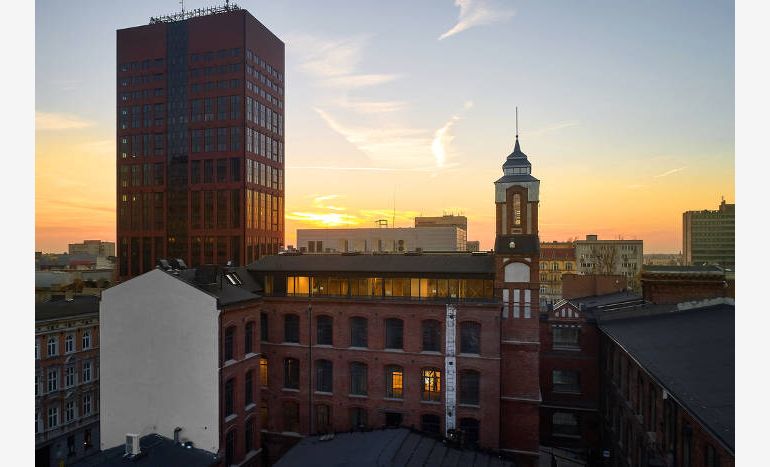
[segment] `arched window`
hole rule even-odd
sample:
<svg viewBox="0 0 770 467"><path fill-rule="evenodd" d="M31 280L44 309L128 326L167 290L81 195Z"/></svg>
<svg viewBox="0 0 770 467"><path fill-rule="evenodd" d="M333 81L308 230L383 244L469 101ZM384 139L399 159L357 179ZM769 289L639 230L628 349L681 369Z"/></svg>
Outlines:
<svg viewBox="0 0 770 467"><path fill-rule="evenodd" d="M478 420L471 418L462 418L460 421L460 428L463 434L463 440L464 444L472 446L477 445L479 440L480 424Z"/></svg>
<svg viewBox="0 0 770 467"><path fill-rule="evenodd" d="M421 417L421 430L426 433L438 435L440 431L441 420L439 416L434 414L423 414Z"/></svg>
<svg viewBox="0 0 770 467"><path fill-rule="evenodd" d="M269 342L269 318L267 313L261 312L260 315L260 340L263 342Z"/></svg>
<svg viewBox="0 0 770 467"><path fill-rule="evenodd" d="M225 465L229 466L233 464L235 460L236 438L236 430L234 429L227 433L226 437L225 450Z"/></svg>
<svg viewBox="0 0 770 467"><path fill-rule="evenodd" d="M251 370L246 372L245 377L245 405L248 406L254 402L254 372L255 371Z"/></svg>
<svg viewBox="0 0 770 467"><path fill-rule="evenodd" d="M47 341L47 355L50 356L54 356L58 355L58 341L56 337L57 336L50 336Z"/></svg>
<svg viewBox="0 0 770 467"><path fill-rule="evenodd" d="M72 334L68 334L65 338L65 353L69 353L74 352L74 337Z"/></svg>
<svg viewBox="0 0 770 467"><path fill-rule="evenodd" d="M234 413L234 386L235 382L232 378L226 381L224 390L225 410L225 414L226 416L230 415Z"/></svg>
<svg viewBox="0 0 770 467"><path fill-rule="evenodd" d="M480 376L479 372L472 370L465 370L460 373L460 385L459 400L461 404L479 405L479 396Z"/></svg>
<svg viewBox="0 0 770 467"><path fill-rule="evenodd" d="M361 347L365 348L368 347L368 319L361 317L350 317L351 341L351 347Z"/></svg>
<svg viewBox="0 0 770 467"><path fill-rule="evenodd" d="M231 326L225 329L224 348L224 361L233 360L234 356L234 349L235 327Z"/></svg>
<svg viewBox="0 0 770 467"><path fill-rule="evenodd" d="M299 389L299 360L292 358L286 358L284 361L284 388L291 389Z"/></svg>
<svg viewBox="0 0 770 467"><path fill-rule="evenodd" d="M299 416L298 403L294 401L285 401L283 404L283 413L284 417L283 421L284 427L284 431L295 432L299 432Z"/></svg>
<svg viewBox="0 0 770 467"><path fill-rule="evenodd" d="M317 334L316 341L317 345L333 345L333 318L328 316L317 316Z"/></svg>
<svg viewBox="0 0 770 467"><path fill-rule="evenodd" d="M390 349L403 349L403 322L401 319L393 318L385 319L386 330L385 343L385 348Z"/></svg>
<svg viewBox="0 0 770 467"><path fill-rule="evenodd" d="M401 399L403 398L403 390L404 386L403 375L403 368L399 366L388 366L385 370L386 392L385 397Z"/></svg>
<svg viewBox="0 0 770 467"><path fill-rule="evenodd" d="M246 323L245 327L244 344L244 353L247 354L253 353L254 329L255 325L253 321L249 321L251 322Z"/></svg>
<svg viewBox="0 0 770 467"><path fill-rule="evenodd" d="M284 316L284 342L288 342L299 343L299 316L292 314L288 314Z"/></svg>
<svg viewBox="0 0 770 467"><path fill-rule="evenodd" d="M438 402L441 398L441 371L437 368L427 368L421 370L422 386L421 384L422 400L425 401L431 401Z"/></svg>
<svg viewBox="0 0 770 467"><path fill-rule="evenodd" d="M439 352L441 349L441 335L440 322L436 320L426 320L422 322L422 351L435 351Z"/></svg>
<svg viewBox="0 0 770 467"><path fill-rule="evenodd" d="M475 322L463 322L460 326L461 335L460 350L461 353L472 354L480 354L480 324Z"/></svg>
<svg viewBox="0 0 770 467"><path fill-rule="evenodd" d="M350 394L359 395L367 395L368 387L367 383L368 371L368 366L364 363L354 362L350 364Z"/></svg>
<svg viewBox="0 0 770 467"><path fill-rule="evenodd" d="M316 360L316 391L332 393L333 389L333 365L331 361L327 360Z"/></svg>
<svg viewBox="0 0 770 467"><path fill-rule="evenodd" d="M521 196L518 192L513 195L512 212L512 223L514 227L521 227L522 223L522 203Z"/></svg>

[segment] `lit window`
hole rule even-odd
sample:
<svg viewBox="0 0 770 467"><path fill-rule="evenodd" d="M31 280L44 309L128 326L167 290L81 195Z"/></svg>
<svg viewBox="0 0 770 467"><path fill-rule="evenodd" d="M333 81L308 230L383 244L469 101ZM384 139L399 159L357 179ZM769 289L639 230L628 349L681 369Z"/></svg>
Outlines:
<svg viewBox="0 0 770 467"><path fill-rule="evenodd" d="M403 368L398 366L390 366L385 369L386 377L386 397L391 398L397 398L399 399L403 398Z"/></svg>
<svg viewBox="0 0 770 467"><path fill-rule="evenodd" d="M268 376L269 372L268 359L264 357L260 357L259 362L260 378L260 382L261 386L268 387Z"/></svg>
<svg viewBox="0 0 770 467"><path fill-rule="evenodd" d="M441 373L439 369L433 368L422 370L422 401L440 401L441 395Z"/></svg>

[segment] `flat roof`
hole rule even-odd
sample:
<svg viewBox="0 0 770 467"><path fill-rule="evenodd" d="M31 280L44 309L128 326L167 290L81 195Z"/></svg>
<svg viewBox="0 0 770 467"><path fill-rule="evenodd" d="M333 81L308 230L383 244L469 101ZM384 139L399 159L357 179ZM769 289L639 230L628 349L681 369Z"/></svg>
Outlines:
<svg viewBox="0 0 770 467"><path fill-rule="evenodd" d="M366 432L340 433L330 440L323 441L317 436L305 438L286 453L274 466L283 467L327 466L333 467L428 465L439 466L466 466L471 467L480 466L501 467L514 465L511 461L502 459L494 455L474 450L454 448L444 444L441 440L402 428L395 428Z"/></svg>
<svg viewBox="0 0 770 467"><path fill-rule="evenodd" d="M63 319L90 314L99 314L99 298L95 296L73 296L71 300L67 299L35 303L35 321L44 321L56 319Z"/></svg>
<svg viewBox="0 0 770 467"><path fill-rule="evenodd" d="M171 439L155 434L149 434L140 438L140 446L143 454L130 459L124 457L125 449L124 445L115 446L81 460L70 465L74 467L103 467L120 466L161 467L177 466L194 467L209 467L217 464L215 454L195 447L186 447L176 443Z"/></svg>
<svg viewBox="0 0 770 467"><path fill-rule="evenodd" d="M461 275L466 274L476 274L493 275L495 270L494 256L487 254L472 254L468 252L457 253L385 254L353 254L335 253L313 254L278 254L264 257L248 265L247 269L252 272L331 273L398 273L409 274L424 273Z"/></svg>
<svg viewBox="0 0 770 467"><path fill-rule="evenodd" d="M689 413L697 419L719 440L734 453L735 442L735 305L721 304L704 308L609 321L599 323L600 329L620 346L666 389Z"/></svg>

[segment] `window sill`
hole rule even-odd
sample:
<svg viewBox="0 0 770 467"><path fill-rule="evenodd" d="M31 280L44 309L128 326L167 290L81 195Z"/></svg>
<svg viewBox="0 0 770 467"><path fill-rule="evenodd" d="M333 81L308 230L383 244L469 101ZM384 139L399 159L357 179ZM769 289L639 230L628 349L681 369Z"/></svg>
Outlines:
<svg viewBox="0 0 770 467"><path fill-rule="evenodd" d="M368 399L368 395L354 394L348 394L348 397L352 398L363 399Z"/></svg>
<svg viewBox="0 0 770 467"><path fill-rule="evenodd" d="M228 367L237 363L237 361L233 359L228 359L230 360L226 360L223 365L223 368Z"/></svg>
<svg viewBox="0 0 770 467"><path fill-rule="evenodd" d="M348 349L353 350L367 350L368 348L368 346L349 346Z"/></svg>
<svg viewBox="0 0 770 467"><path fill-rule="evenodd" d="M558 346L554 345L551 350L565 351L578 352L582 349L578 346Z"/></svg>
<svg viewBox="0 0 770 467"><path fill-rule="evenodd" d="M282 388L282 391L289 392L294 392L298 393L299 391L299 389L297 388Z"/></svg>
<svg viewBox="0 0 770 467"><path fill-rule="evenodd" d="M316 390L314 393L315 395L332 396L333 396L333 392L321 391Z"/></svg>
<svg viewBox="0 0 770 467"><path fill-rule="evenodd" d="M560 389L554 389L551 391L555 394L576 395L582 395L582 391L578 390Z"/></svg>
<svg viewBox="0 0 770 467"><path fill-rule="evenodd" d="M402 353L404 352L404 349L402 348L384 348L383 350L387 352Z"/></svg>
<svg viewBox="0 0 770 467"><path fill-rule="evenodd" d="M224 423L228 423L236 419L237 418L237 414L230 414L224 418Z"/></svg>
<svg viewBox="0 0 770 467"><path fill-rule="evenodd" d="M403 402L403 398L387 397L382 398L386 401L390 401Z"/></svg>
<svg viewBox="0 0 770 467"><path fill-rule="evenodd" d="M458 406L460 407L476 409L480 409L480 405L476 404L459 403Z"/></svg>
<svg viewBox="0 0 770 467"><path fill-rule="evenodd" d="M252 410L256 407L256 404L252 402L244 407L244 411L248 412Z"/></svg>
<svg viewBox="0 0 770 467"><path fill-rule="evenodd" d="M258 356L259 354L251 352L245 354L244 359L245 360L253 358Z"/></svg>
<svg viewBox="0 0 770 467"><path fill-rule="evenodd" d="M442 402L440 401L426 400L420 400L421 404L436 405L442 405Z"/></svg>
<svg viewBox="0 0 770 467"><path fill-rule="evenodd" d="M425 350L424 350L419 353L426 355L434 355L438 356L442 355L441 351Z"/></svg>
<svg viewBox="0 0 770 467"><path fill-rule="evenodd" d="M284 345L298 346L302 345L298 342L289 341L285 341L281 343Z"/></svg>

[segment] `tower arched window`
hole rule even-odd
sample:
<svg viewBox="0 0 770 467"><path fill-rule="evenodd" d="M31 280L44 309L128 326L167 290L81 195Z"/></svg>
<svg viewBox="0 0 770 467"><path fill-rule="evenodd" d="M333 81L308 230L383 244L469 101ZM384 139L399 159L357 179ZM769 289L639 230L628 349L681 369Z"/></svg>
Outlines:
<svg viewBox="0 0 770 467"><path fill-rule="evenodd" d="M512 210L513 217L512 219L514 227L520 227L522 224L522 209L521 194L517 193L513 195Z"/></svg>

